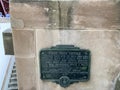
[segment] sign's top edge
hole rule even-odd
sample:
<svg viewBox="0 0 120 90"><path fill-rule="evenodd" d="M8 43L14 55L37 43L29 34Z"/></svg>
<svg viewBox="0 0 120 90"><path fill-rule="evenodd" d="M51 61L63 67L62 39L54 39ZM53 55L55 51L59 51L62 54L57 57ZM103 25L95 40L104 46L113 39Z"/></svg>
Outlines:
<svg viewBox="0 0 120 90"><path fill-rule="evenodd" d="M57 46L53 46L49 48L44 48L40 51L42 52L43 51L47 51L51 50L49 51L53 50L57 51L55 50L59 50L62 51L60 50L65 51L72 51L70 50L74 51L72 50L77 51L85 51L90 52L90 50L86 49L82 49L79 47L72 45L55 45Z"/></svg>

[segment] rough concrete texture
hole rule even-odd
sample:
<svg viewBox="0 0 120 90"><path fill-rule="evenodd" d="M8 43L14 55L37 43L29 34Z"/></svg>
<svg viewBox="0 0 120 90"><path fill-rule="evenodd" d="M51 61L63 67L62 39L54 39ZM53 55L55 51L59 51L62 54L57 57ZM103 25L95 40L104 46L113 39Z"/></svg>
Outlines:
<svg viewBox="0 0 120 90"><path fill-rule="evenodd" d="M103 28L111 30L116 29L120 29L120 4L118 1L117 3L110 1L101 1L91 2L73 1L43 1L39 2L35 2L19 3L11 3L10 7L11 7L12 22L12 27L15 28L19 29L20 28L32 28L57 29L83 29L96 28L103 29Z"/></svg>

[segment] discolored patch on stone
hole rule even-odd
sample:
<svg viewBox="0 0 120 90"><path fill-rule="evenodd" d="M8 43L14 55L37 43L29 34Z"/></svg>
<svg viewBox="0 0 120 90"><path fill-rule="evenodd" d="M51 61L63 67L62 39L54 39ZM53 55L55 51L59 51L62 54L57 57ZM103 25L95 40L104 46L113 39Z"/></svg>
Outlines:
<svg viewBox="0 0 120 90"><path fill-rule="evenodd" d="M36 88L34 87L32 87L31 90L36 90Z"/></svg>

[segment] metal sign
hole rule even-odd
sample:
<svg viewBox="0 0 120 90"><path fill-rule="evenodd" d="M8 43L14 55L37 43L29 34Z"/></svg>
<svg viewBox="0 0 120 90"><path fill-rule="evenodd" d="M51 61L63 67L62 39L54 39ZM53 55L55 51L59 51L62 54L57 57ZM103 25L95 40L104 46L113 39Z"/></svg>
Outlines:
<svg viewBox="0 0 120 90"><path fill-rule="evenodd" d="M57 45L57 46L49 48L43 49L40 51L40 70L41 78L42 80L51 81L55 82L59 84L63 87L67 87L71 84L75 82L82 81L88 81L90 76L90 52L89 50L81 49L77 47L75 47L72 45Z"/></svg>

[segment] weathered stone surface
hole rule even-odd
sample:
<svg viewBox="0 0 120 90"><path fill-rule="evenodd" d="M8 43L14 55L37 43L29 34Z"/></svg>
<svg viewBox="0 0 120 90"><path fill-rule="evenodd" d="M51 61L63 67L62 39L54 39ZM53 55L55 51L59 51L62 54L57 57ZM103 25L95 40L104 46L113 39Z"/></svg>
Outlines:
<svg viewBox="0 0 120 90"><path fill-rule="evenodd" d="M16 19L11 17L12 22L11 25L12 23L12 28L18 28L16 27L23 28L24 28L24 21L20 19Z"/></svg>
<svg viewBox="0 0 120 90"><path fill-rule="evenodd" d="M13 22L12 27L15 28L40 28L57 29L82 29L97 28L102 29L104 28L110 30L116 29L120 29L120 2L104 1L92 1L88 2L78 1L42 1L40 2L15 3L11 3L11 14L13 18L12 21Z"/></svg>
<svg viewBox="0 0 120 90"><path fill-rule="evenodd" d="M12 1L11 5L12 25L13 29L14 43L16 59L16 63L18 74L19 90L114 90L114 81L116 77L120 71L120 31L115 29L119 29L120 25L120 2L115 0L83 0L71 2L63 1L32 2L15 3ZM87 49L91 50L92 55L91 60L91 69L90 80L87 82L83 82L75 83L71 85L67 88L61 88L58 84L50 82L40 80L40 75L39 52L41 49L57 45L59 44L72 44L83 49ZM52 30L54 29L64 29L62 30ZM70 30L63 30L65 29L72 29ZM22 1L24 0L19 0Z"/></svg>
<svg viewBox="0 0 120 90"><path fill-rule="evenodd" d="M94 31L68 30L50 30L38 29L34 31L35 39L35 43L31 43L28 41L34 42L33 39L30 39L31 37L33 38L33 31L27 30L15 30L13 31L14 37L14 43L18 43L16 44L15 45L15 50L16 48L18 52L16 55L16 62L18 77L19 86L19 90L76 90L103 90L112 90L114 87L114 80L120 71L120 60L119 62L120 56L119 57L120 49L120 31L116 30L110 31L104 31L106 30L100 31ZM45 48L57 45L59 44L72 44L79 47L83 49L87 49L91 50L91 69L90 80L87 82L83 82L75 83L70 86L67 88L63 88L58 85L58 84L50 82L45 82L41 80L40 81L39 61L39 51L43 48ZM31 48L32 48L35 50L32 52L36 55L33 57L31 57ZM21 52L22 49L24 51L28 53ZM29 43L30 45L32 47L29 47Z"/></svg>
<svg viewBox="0 0 120 90"><path fill-rule="evenodd" d="M119 57L120 49L120 31L116 30L112 31L87 31L76 30L78 31L72 30L63 30L61 31L57 30L53 31L45 30L37 30L36 33L36 42L37 60L37 64L38 70L37 70L39 73L39 51L43 48L51 47L51 46L59 44L72 44L79 47L83 49L87 49L91 50L92 57L91 58L91 74L90 81L86 82L75 83L70 86L69 87L64 89L57 84L50 82L45 82L40 80L40 90L76 90L74 89L79 90L112 90L114 87L114 82L113 82L115 78L120 71L120 60L119 62L120 56ZM41 39L45 38L44 39L44 40Z"/></svg>
<svg viewBox="0 0 120 90"><path fill-rule="evenodd" d="M83 2L78 4L80 5L75 5L74 8L75 8L73 14L73 20L71 24L74 29L78 29L82 28L80 29L93 28L103 28L112 29L116 29L120 28L120 21L119 23L120 19L119 17L120 7L118 6L119 5L111 2L106 1L108 2L103 1L105 2L97 2L87 3Z"/></svg>
<svg viewBox="0 0 120 90"><path fill-rule="evenodd" d="M33 30L13 30L13 38L14 44L15 56L18 57L35 57L35 34Z"/></svg>
<svg viewBox="0 0 120 90"><path fill-rule="evenodd" d="M48 1L50 2L47 2L46 8L49 19L49 21L48 28L52 29L56 29L59 28L59 14L60 16L59 10L59 6L58 8L59 4L58 2L54 2Z"/></svg>
<svg viewBox="0 0 120 90"><path fill-rule="evenodd" d="M46 28L48 24L49 21L47 16L46 15L45 8L44 10L44 5L41 4L43 3L39 3L36 2L32 3L11 3L10 8L11 8L11 12L12 20L11 18L12 24L12 28L16 29L25 28Z"/></svg>
<svg viewBox="0 0 120 90"><path fill-rule="evenodd" d="M20 86L19 85L20 90L30 90L32 88L36 90L75 90L73 89L80 90L78 89L87 90L112 90L114 87L114 80L120 71L120 60L119 62L120 56L119 57L120 49L120 32L119 30L107 31L93 31L69 30L50 30L39 29L35 30L35 45L36 48L34 48L34 43L30 43L29 42L29 41L33 42L33 40L29 38L33 37L33 31L27 30L15 30L13 31L15 40L14 42L18 44L15 44L15 50L16 48L18 52L22 52L16 55L16 59L17 65L16 63L18 73L18 77ZM59 44L72 44L79 47L83 49L87 49L91 50L92 57L91 58L91 68L90 81L86 82L75 83L70 86L69 87L64 89L57 84L50 82L45 82L41 80L40 81L39 61L39 51L43 48L45 48L57 45ZM31 48L32 48L37 52L32 52L37 55L36 56L31 58ZM25 53L20 51L23 50L28 53L22 54L20 54L23 53ZM30 77L33 77L36 76L36 80L35 80ZM29 44L32 46L30 47L26 47L30 45ZM22 83L25 83L26 81L27 85ZM24 36L28 35L27 38ZM35 84L34 84L31 82L35 82ZM18 39L19 37L20 39L20 40Z"/></svg>
<svg viewBox="0 0 120 90"><path fill-rule="evenodd" d="M36 80L37 82L36 78L37 80L36 75L36 67L35 69L36 65L35 58L25 58L19 57L21 58L16 58L17 73L19 86L19 90L37 90L36 85L37 87L37 83Z"/></svg>

